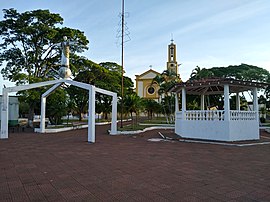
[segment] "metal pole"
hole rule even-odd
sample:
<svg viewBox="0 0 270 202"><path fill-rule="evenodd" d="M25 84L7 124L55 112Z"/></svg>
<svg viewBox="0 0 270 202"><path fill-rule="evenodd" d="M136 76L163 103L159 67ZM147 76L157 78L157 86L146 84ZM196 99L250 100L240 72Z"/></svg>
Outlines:
<svg viewBox="0 0 270 202"><path fill-rule="evenodd" d="M122 96L121 103L121 122L120 127L123 128L123 109L124 105L123 107L124 91L124 0L122 0L122 28L121 32L122 30L122 36L121 34L122 38L121 45L122 45L121 58L122 74L122 78L121 91L121 98Z"/></svg>

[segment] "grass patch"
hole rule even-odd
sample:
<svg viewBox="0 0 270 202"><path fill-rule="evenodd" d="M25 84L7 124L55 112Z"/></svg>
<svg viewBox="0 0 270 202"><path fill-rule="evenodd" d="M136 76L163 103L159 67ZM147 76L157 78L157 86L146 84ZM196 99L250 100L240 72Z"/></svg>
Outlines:
<svg viewBox="0 0 270 202"><path fill-rule="evenodd" d="M147 124L167 124L167 120L166 117L155 117L151 119L147 119L140 121L140 123Z"/></svg>
<svg viewBox="0 0 270 202"><path fill-rule="evenodd" d="M152 119L148 119L140 120L136 125L135 123L133 124L124 125L123 128L118 128L119 131L131 131L142 130L146 128L155 126L156 123L156 126L160 126L162 124L167 124L166 118L164 117L156 117ZM142 124L144 125L139 125Z"/></svg>
<svg viewBox="0 0 270 202"><path fill-rule="evenodd" d="M140 125L134 125L130 124L128 125L124 125L123 128L120 128L119 126L118 130L121 131L131 131L142 130L148 127L149 126L143 125L144 126Z"/></svg>

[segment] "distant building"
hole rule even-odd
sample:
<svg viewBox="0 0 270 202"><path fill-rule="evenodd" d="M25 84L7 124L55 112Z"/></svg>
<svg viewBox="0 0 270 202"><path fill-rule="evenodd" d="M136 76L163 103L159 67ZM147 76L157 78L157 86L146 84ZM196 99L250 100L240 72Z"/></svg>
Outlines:
<svg viewBox="0 0 270 202"><path fill-rule="evenodd" d="M159 97L158 91L159 87L157 83L152 83L153 79L157 76L162 74L158 72L150 68L150 69L146 71L139 75L136 75L136 91L137 95L143 98L150 99L154 99L158 101ZM180 79L180 74L178 74L178 64L176 58L176 44L173 43L172 39L171 42L168 46L168 53L167 70L169 70L175 73Z"/></svg>
<svg viewBox="0 0 270 202"><path fill-rule="evenodd" d="M145 72L140 75L136 75L136 91L137 95L143 98L152 99L158 99L159 97L158 93L159 87L156 83L152 84L153 78L154 78L159 75L160 75L160 73L151 69Z"/></svg>

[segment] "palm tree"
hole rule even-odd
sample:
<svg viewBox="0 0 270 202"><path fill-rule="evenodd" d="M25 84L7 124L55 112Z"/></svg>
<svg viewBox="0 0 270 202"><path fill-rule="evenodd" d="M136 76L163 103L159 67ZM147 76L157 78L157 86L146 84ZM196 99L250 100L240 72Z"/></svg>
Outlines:
<svg viewBox="0 0 270 202"><path fill-rule="evenodd" d="M125 96L124 103L124 108L125 112L130 113L132 121L133 121L133 113L137 114L136 115L135 123L137 124L138 115L140 110L142 107L141 102L142 104L142 101L140 97L135 93L131 93L133 94L128 94Z"/></svg>
<svg viewBox="0 0 270 202"><path fill-rule="evenodd" d="M172 121L171 115L173 114L173 109L171 100L171 96L168 91L172 87L177 83L181 82L181 80L179 76L174 72L170 70L164 70L161 75L158 75L153 79L152 84L155 83L159 85L159 89L158 93L161 98L161 96L164 98L160 99L160 101L162 104L164 112L164 114L166 117L168 123Z"/></svg>
<svg viewBox="0 0 270 202"><path fill-rule="evenodd" d="M204 68L201 69L199 66L196 66L196 68L192 70L192 72L190 76L190 80L196 80L206 78L212 77L213 76L213 72L211 70Z"/></svg>
<svg viewBox="0 0 270 202"><path fill-rule="evenodd" d="M198 79L198 77L199 77L201 72L201 68L198 66L196 66L196 68L192 70L192 72L190 76L191 79Z"/></svg>

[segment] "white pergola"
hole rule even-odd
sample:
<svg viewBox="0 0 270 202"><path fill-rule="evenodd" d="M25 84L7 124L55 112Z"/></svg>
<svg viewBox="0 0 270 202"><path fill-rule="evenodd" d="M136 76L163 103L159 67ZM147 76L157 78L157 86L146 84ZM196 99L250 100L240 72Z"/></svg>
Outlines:
<svg viewBox="0 0 270 202"><path fill-rule="evenodd" d="M45 133L45 118L46 98L55 90L63 84L66 83L89 91L89 95L88 118L88 142L95 143L95 93L97 92L111 96L113 97L112 104L112 117L111 130L110 135L117 135L117 94L113 92L102 89L89 84L74 81L65 79L58 79L60 80L55 80L31 84L27 85L3 88L2 104L1 113L1 130L0 139L8 139L8 107L9 93L15 92L32 89L47 86L54 85L49 89L42 95L41 102L41 115L40 128L39 133Z"/></svg>
<svg viewBox="0 0 270 202"><path fill-rule="evenodd" d="M268 84L262 83L243 81L231 79L206 79L204 80L190 81L177 84L169 91L176 94L175 111L175 133L180 136L186 138L203 139L207 140L228 141L253 140L259 139L259 122L257 88L264 88L268 86ZM215 94L224 94L224 106L222 110L205 110L205 95L212 95ZM246 111L240 110L240 101L239 92L252 91L253 97L253 109L250 111ZM201 96L201 105L200 110L186 110L186 94ZM236 97L236 110L230 110L230 93L235 93ZM179 108L179 97L180 93L182 97L181 110Z"/></svg>

